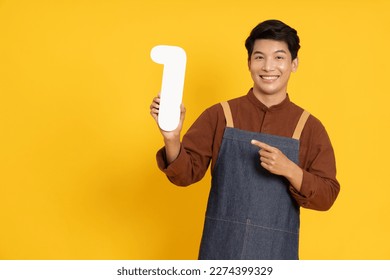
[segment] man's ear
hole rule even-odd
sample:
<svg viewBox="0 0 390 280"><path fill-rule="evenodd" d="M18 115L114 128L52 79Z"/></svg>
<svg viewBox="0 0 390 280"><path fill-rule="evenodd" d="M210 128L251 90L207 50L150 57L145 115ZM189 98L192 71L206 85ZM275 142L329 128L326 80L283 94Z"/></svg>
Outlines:
<svg viewBox="0 0 390 280"><path fill-rule="evenodd" d="M248 68L250 71L251 62L250 58L249 60L248 58Z"/></svg>
<svg viewBox="0 0 390 280"><path fill-rule="evenodd" d="M298 57L296 57L292 62L292 72L296 72L297 71L299 62Z"/></svg>

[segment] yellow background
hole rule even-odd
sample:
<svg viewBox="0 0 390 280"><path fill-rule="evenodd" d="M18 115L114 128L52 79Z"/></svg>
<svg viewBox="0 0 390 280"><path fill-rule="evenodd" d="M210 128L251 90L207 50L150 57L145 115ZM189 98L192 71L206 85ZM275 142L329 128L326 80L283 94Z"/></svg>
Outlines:
<svg viewBox="0 0 390 280"><path fill-rule="evenodd" d="M33 1L2 0L0 4L0 259L196 259L210 183L210 173L200 182L188 188L181 188L171 185L156 166L155 154L162 144L162 138L149 114L149 104L161 86L162 67L150 59L150 49L157 44L179 45L186 50L188 58L184 98L187 111L185 130L205 108L217 102L245 94L252 84L247 68L244 42L251 29L261 21L272 18L280 19L297 29L301 38L300 65L297 73L292 76L289 89L291 99L319 118L327 128L336 152L338 172L342 190L333 208L326 213L302 209L300 252L301 259L390 259L390 235L389 130L390 2L386 0L358 1L335 0L331 1L243 1L150 1L101 0Z"/></svg>

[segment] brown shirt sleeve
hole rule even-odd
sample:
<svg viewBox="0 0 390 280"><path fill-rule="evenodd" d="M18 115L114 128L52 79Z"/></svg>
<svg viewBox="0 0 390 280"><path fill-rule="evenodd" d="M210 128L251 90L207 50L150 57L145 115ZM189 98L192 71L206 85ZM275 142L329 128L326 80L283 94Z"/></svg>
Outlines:
<svg viewBox="0 0 390 280"><path fill-rule="evenodd" d="M322 124L315 117L311 116L308 121L303 131L300 143L300 165L303 170L303 180L300 192L296 191L291 185L290 190L292 195L299 204L303 207L311 209L324 211L329 209L333 204L337 197L340 189L339 183L336 178L336 166L334 152L328 135Z"/></svg>
<svg viewBox="0 0 390 280"><path fill-rule="evenodd" d="M168 166L166 163L165 147L161 148L157 153L157 162L159 167L167 176L171 182L179 186L187 186L202 179L207 170L214 154L218 153L219 149L214 146L216 142L220 143L221 142L223 130L219 132L220 141L215 141L216 128L219 119L220 123L224 125L224 116L219 113L217 107L220 105L216 105L203 112L190 128L184 136L181 145L181 149L178 158Z"/></svg>

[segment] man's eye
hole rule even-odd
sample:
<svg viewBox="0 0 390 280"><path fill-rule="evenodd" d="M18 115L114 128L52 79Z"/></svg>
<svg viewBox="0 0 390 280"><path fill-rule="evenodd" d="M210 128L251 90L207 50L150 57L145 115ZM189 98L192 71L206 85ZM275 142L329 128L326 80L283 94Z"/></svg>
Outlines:
<svg viewBox="0 0 390 280"><path fill-rule="evenodd" d="M276 59L279 60L283 60L285 58L282 56L277 56Z"/></svg>
<svg viewBox="0 0 390 280"><path fill-rule="evenodd" d="M256 56L255 58L256 60L263 59L263 57L261 56Z"/></svg>

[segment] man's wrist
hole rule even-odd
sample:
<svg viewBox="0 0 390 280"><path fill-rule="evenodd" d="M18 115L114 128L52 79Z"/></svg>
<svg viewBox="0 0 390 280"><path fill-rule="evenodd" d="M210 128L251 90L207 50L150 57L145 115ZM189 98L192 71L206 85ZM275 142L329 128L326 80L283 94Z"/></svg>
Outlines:
<svg viewBox="0 0 390 280"><path fill-rule="evenodd" d="M181 148L180 137L175 137L171 138L164 138L165 146L166 157L167 163L168 165L174 161L178 157Z"/></svg>
<svg viewBox="0 0 390 280"><path fill-rule="evenodd" d="M165 137L164 138L164 142L167 147L167 145L171 146L180 145L180 135L175 136Z"/></svg>
<svg viewBox="0 0 390 280"><path fill-rule="evenodd" d="M291 168L290 168L287 176L286 177L289 181L292 186L298 191L300 191L302 185L303 179L303 170L296 164L292 162L292 164Z"/></svg>

